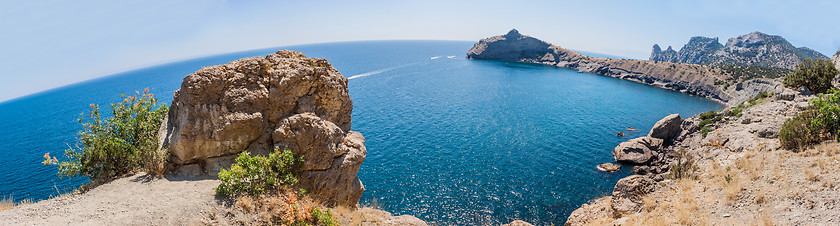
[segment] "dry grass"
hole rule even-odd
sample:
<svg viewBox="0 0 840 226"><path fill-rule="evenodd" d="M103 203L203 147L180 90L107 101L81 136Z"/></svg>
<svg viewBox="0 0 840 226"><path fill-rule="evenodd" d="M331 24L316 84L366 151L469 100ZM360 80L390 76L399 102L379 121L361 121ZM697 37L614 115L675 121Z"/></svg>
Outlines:
<svg viewBox="0 0 840 226"><path fill-rule="evenodd" d="M277 193L263 195L258 197L246 196L236 197L234 205L245 212L256 216L252 220L256 222L242 222L246 224L273 225L277 223L286 224L290 222L301 222L312 223L316 221L313 211L316 207L322 210L327 210L327 208L310 198L305 196L300 196L297 191L289 190L285 190Z"/></svg>
<svg viewBox="0 0 840 226"><path fill-rule="evenodd" d="M14 208L17 206L25 205L34 203L31 200L27 199L24 200L19 203L15 203L14 198L15 197L10 196L8 197L4 197L0 198L0 211Z"/></svg>

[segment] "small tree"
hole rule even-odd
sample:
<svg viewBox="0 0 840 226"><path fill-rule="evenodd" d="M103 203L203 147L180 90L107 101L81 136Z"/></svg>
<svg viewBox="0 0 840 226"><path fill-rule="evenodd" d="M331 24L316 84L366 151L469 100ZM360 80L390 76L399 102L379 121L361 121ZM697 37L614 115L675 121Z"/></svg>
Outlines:
<svg viewBox="0 0 840 226"><path fill-rule="evenodd" d="M152 174L161 174L166 156L165 150L158 150L157 141L157 132L168 109L164 104L158 104L157 99L146 89L139 97L122 95L124 101L110 104L111 117L102 120L99 106L91 104L90 114L87 120L83 116L79 120L83 128L78 134L78 144L76 148L65 149L64 161L59 161L55 158L51 158L46 154L44 164L49 165L55 164L59 166L58 176L76 177L85 176L94 181L102 182L141 168Z"/></svg>
<svg viewBox="0 0 840 226"><path fill-rule="evenodd" d="M816 93L823 93L829 90L832 86L831 81L840 72L836 69L834 64L830 60L824 59L815 59L809 58L804 60L796 66L798 68L786 76L783 83L787 87L795 89L804 86L809 90Z"/></svg>

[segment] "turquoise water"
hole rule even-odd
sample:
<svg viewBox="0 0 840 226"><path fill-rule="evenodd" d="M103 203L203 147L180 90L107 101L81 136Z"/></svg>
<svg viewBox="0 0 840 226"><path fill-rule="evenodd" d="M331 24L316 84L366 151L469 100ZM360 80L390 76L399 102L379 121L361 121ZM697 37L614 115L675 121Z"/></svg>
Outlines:
<svg viewBox="0 0 840 226"><path fill-rule="evenodd" d="M564 222L571 211L592 198L608 193L617 180L629 174L627 168L613 175L596 171L594 165L612 161L611 150L619 143L645 134L657 120L670 113L689 115L720 108L717 103L696 97L617 79L546 66L467 60L463 57L473 42L439 41L372 41L293 46L220 55L162 65L118 74L0 103L0 158L0 196L39 200L73 189L86 181L82 179L70 180L56 178L56 167L40 165L43 154L60 155L67 146L74 144L75 134L81 127L75 120L93 103L103 105L120 99L118 95L149 87L164 103L170 103L173 91L178 88L183 77L203 66L225 63L243 57L265 55L280 49L298 50L311 57L325 57L349 80L350 95L354 102L353 129L365 135L368 154L359 175L366 188L362 201L362 205L376 205L395 214L410 214L430 222L441 224L476 224L506 222L517 219L543 224ZM623 131L628 125L640 129L636 131ZM614 136L619 131L626 132L626 137Z"/></svg>

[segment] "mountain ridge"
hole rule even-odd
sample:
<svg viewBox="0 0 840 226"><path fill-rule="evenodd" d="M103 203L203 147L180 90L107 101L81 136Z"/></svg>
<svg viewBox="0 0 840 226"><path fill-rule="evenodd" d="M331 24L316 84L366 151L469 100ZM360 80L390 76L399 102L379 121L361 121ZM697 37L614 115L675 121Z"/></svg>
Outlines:
<svg viewBox="0 0 840 226"><path fill-rule="evenodd" d="M713 66L726 65L759 66L792 69L805 58L829 59L825 55L807 47L796 47L780 36L767 34L756 31L743 35L728 39L725 45L720 44L719 39L700 36L692 37L679 51L675 51L669 46L664 52L658 44L654 44L649 60L678 63L687 63Z"/></svg>

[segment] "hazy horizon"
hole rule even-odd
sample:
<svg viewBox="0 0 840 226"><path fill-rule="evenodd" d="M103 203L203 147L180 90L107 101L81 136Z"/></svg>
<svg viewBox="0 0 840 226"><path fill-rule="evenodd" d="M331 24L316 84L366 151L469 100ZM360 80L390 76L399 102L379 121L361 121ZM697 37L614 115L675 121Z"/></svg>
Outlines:
<svg viewBox="0 0 840 226"><path fill-rule="evenodd" d="M794 1L630 2L587 1L579 2L531 1L526 2L480 1L455 2L441 1L407 2L371 1L324 3L255 1L249 2L232 2L218 0L206 2L195 1L152 3L141 1L15 2L0 10L0 28L9 34L1 37L0 70L5 72L6 81L0 87L0 102L79 82L130 70L181 60L232 52L307 44L376 40L438 40L471 41L502 34L515 27L521 32L565 48L647 60L652 45L659 44L664 49L671 45L676 51L693 36L718 37L723 44L727 39L755 31L782 36L797 47L808 47L831 57L840 45L840 30L836 30L831 16L840 9L840 2L826 1Z"/></svg>

